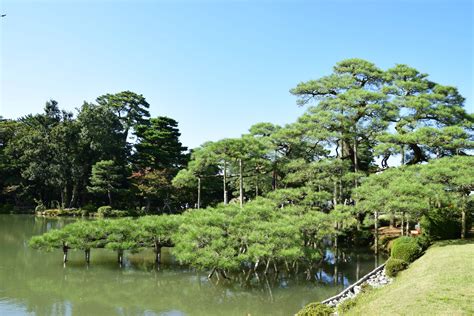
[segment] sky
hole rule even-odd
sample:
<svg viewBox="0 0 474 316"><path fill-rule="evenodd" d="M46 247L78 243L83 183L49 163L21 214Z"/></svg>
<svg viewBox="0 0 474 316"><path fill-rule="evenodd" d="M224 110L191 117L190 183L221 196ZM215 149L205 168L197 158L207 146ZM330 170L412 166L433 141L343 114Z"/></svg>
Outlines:
<svg viewBox="0 0 474 316"><path fill-rule="evenodd" d="M0 13L8 15L0 19L0 116L13 119L32 113L42 112L44 104L49 99L57 100L61 108L73 111L85 101L92 102L100 95L128 90L144 95L149 103L152 116L169 116L178 121L184 145L193 148L209 140L241 136L252 125L259 122L270 122L282 125L294 122L306 109L296 106L296 98L288 92L299 83L330 74L334 64L343 59L357 57L371 61L384 70L398 64L407 64L430 75L430 79L441 84L456 86L466 99L465 106L470 113L474 112L473 66L474 0L380 0L351 1L347 0L319 1L280 0L228 1L221 0L115 1L51 1L0 0Z"/></svg>

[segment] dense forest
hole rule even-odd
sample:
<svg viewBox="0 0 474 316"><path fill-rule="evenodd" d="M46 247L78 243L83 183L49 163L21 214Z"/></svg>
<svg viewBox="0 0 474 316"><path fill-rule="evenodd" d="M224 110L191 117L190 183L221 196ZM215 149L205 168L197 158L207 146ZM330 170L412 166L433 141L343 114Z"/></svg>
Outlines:
<svg viewBox="0 0 474 316"><path fill-rule="evenodd" d="M47 102L43 114L29 115L15 120L1 119L0 126L0 203L7 212L36 209L81 210L83 215L99 211L104 215L185 214L178 217L163 216L158 219L143 219L145 224L137 228L137 222L122 220L103 229L121 230L119 242L114 233L97 236L87 241L69 240L69 247L76 243L79 249L107 246L121 251L143 247L175 246L175 255L179 260L200 267L217 268L224 271L252 261L254 267L265 261L267 270L271 262L294 262L321 258L321 245L329 235L336 242L342 239L373 238L363 234L383 220L407 234L415 223L421 223L426 236L433 239L465 236L472 219L472 194L474 187L474 157L470 156L474 143L474 115L464 110L464 100L455 87L438 84L428 79L428 75L406 65L398 65L384 71L372 63L361 59L347 59L336 64L331 74L318 79L299 83L289 92L296 97L298 106L307 106L306 112L293 123L283 126L266 123L255 124L241 137L205 143L189 151L180 142L177 121L167 117L150 118L149 105L143 96L129 91L99 96L94 103L84 103L75 114L60 110L56 100ZM54 247L60 247L66 237L60 234L54 238ZM81 223L69 229L86 232L89 224ZM37 247L51 247L43 241L38 241ZM184 212L188 209L207 208L198 212ZM146 221L159 221L149 226Z"/></svg>

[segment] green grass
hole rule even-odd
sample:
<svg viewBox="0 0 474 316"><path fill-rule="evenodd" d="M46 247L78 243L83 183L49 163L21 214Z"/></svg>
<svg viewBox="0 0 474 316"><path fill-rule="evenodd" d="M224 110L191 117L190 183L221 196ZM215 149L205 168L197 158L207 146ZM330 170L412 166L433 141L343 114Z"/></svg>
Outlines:
<svg viewBox="0 0 474 316"><path fill-rule="evenodd" d="M408 269L399 273L393 283L382 288L369 291L358 296L353 307L341 315L474 315L474 239L464 241L458 240L439 242L430 247L424 255L410 265Z"/></svg>

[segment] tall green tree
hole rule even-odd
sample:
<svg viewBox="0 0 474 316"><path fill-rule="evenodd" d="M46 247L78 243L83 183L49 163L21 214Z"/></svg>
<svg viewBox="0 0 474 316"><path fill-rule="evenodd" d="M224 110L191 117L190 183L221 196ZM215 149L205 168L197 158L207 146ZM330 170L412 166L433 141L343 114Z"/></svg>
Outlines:
<svg viewBox="0 0 474 316"><path fill-rule="evenodd" d="M184 152L188 149L183 146L179 139L181 135L178 128L178 122L173 119L166 117L151 118L148 123L136 126L136 134L138 138L138 142L135 146L136 151L135 156L136 163L140 168L149 167L155 169L163 169L176 170L182 167L187 161L187 156Z"/></svg>
<svg viewBox="0 0 474 316"><path fill-rule="evenodd" d="M149 109L149 105L144 96L130 91L124 91L114 94L106 94L98 97L96 100L98 104L106 107L113 111L121 122L123 129L123 140L125 144L129 136L129 131L139 125L146 124L147 121L150 115L148 109Z"/></svg>
<svg viewBox="0 0 474 316"><path fill-rule="evenodd" d="M396 114L396 109L388 100L388 96L381 88L385 80L384 72L372 63L361 59L348 59L335 64L333 74L318 79L300 83L290 92L298 97L298 105L304 105L316 100L316 105L310 108L307 113L302 119L307 124L311 123L315 132L330 141L329 145L335 152L337 157L343 159L350 159L355 172L362 170L367 171L374 158L362 156L372 154L367 151L363 153L360 149L362 145L369 146L373 143L377 135L388 128L388 120Z"/></svg>
<svg viewBox="0 0 474 316"><path fill-rule="evenodd" d="M90 180L91 185L87 187L88 191L94 193L106 193L109 201L109 205L112 206L113 202L112 195L114 193L119 192L123 184L124 176L124 172L121 166L117 166L114 161L110 160L101 160L95 164L92 168L92 174Z"/></svg>
<svg viewBox="0 0 474 316"><path fill-rule="evenodd" d="M400 64L386 71L386 83L384 90L390 97L390 101L398 110L397 115L391 120L394 132L388 131L379 137L380 144L378 150L388 155L400 153L402 158L401 163L414 164L425 161L433 157L439 157L463 153L474 146L473 140L474 116L466 112L464 108L464 99L455 87L441 85L428 79L428 75L406 65Z"/></svg>

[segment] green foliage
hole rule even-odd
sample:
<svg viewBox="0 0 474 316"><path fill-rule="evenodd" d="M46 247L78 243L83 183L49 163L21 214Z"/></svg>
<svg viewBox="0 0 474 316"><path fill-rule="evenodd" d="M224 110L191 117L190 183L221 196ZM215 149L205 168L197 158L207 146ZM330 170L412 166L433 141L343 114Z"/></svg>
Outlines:
<svg viewBox="0 0 474 316"><path fill-rule="evenodd" d="M400 237L394 240L391 248L391 257L395 259L399 259L409 263L413 262L416 259L422 254L422 249L417 242L416 238L403 236L405 237Z"/></svg>
<svg viewBox="0 0 474 316"><path fill-rule="evenodd" d="M134 159L140 168L165 169L179 169L186 161L186 156L184 153L187 149L179 140L180 134L178 127L178 122L173 119L166 117L158 117L151 119L144 124L136 126L136 134L139 140L136 146L136 151Z"/></svg>
<svg viewBox="0 0 474 316"><path fill-rule="evenodd" d="M347 312L356 305L357 297L352 299L347 299L343 301L337 305L337 309L338 313L343 314L346 312Z"/></svg>
<svg viewBox="0 0 474 316"><path fill-rule="evenodd" d="M91 184L88 188L89 192L96 193L107 193L109 200L109 205L112 205L112 193L119 191L123 181L124 177L124 173L123 169L119 166L112 160L103 160L96 163L92 168L92 174L90 180Z"/></svg>
<svg viewBox="0 0 474 316"><path fill-rule="evenodd" d="M50 251L57 249L63 248L63 246L67 244L67 238L68 236L66 230L60 230L54 229L42 235L32 237L29 242L29 246L35 249Z"/></svg>
<svg viewBox="0 0 474 316"><path fill-rule="evenodd" d="M385 273L390 277L395 277L399 271L405 270L408 265L407 261L405 261L401 259L394 258L392 257L387 260L385 267Z"/></svg>
<svg viewBox="0 0 474 316"><path fill-rule="evenodd" d="M296 314L298 316L329 316L333 314L335 310L334 308L324 304L318 303L311 303L307 305Z"/></svg>
<svg viewBox="0 0 474 316"><path fill-rule="evenodd" d="M81 221L68 225L62 230L61 241L73 249L106 248L121 251L127 250L136 251L146 247L162 248L174 246L173 253L179 261L200 269L217 269L221 271L234 271L247 268L255 270L273 264L292 264L299 262L310 264L317 262L323 257L326 237L334 233L333 216L317 211L307 211L300 207L292 206L281 208L271 200L260 198L246 204L242 209L234 205L220 205L215 208L188 211L181 215L146 216L133 220L128 218L113 220ZM51 240L50 231L36 238L34 244L41 244L36 248L58 248L56 239ZM108 206L99 207L99 214L114 215L115 210Z"/></svg>
<svg viewBox="0 0 474 316"><path fill-rule="evenodd" d="M454 239L459 237L461 232L461 219L458 213L452 209L444 208L439 209L435 208L428 211L421 219L420 223L423 228L423 235L432 240Z"/></svg>
<svg viewBox="0 0 474 316"><path fill-rule="evenodd" d="M112 207L110 206L102 206L97 209L97 211L98 215L103 217L107 217L111 215L112 213Z"/></svg>
<svg viewBox="0 0 474 316"><path fill-rule="evenodd" d="M422 250L423 251L424 251L432 244L432 240L428 237L424 235L423 235L416 237L416 240L418 244Z"/></svg>

